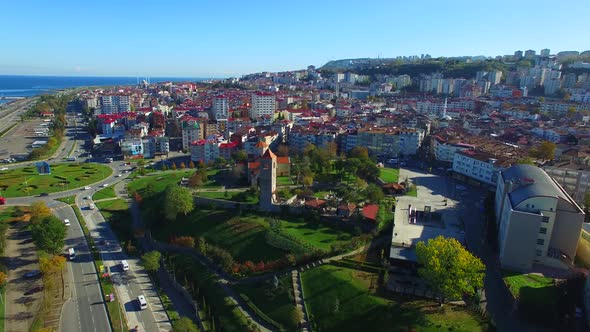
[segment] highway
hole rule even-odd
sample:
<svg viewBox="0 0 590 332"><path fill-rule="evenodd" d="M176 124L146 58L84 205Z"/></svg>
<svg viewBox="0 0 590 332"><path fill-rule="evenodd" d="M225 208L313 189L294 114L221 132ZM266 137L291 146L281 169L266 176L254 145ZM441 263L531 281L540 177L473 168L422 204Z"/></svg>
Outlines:
<svg viewBox="0 0 590 332"><path fill-rule="evenodd" d="M15 123L20 121L20 115L26 111L31 105L33 105L37 98L29 98L14 102L9 105L4 105L0 110L0 132L1 132L7 129Z"/></svg>
<svg viewBox="0 0 590 332"><path fill-rule="evenodd" d="M66 241L66 248L74 248L76 253L76 259L68 261L68 265L69 281L72 285L72 296L64 305L60 322L60 331L68 332L81 331L94 331L99 332L111 330L94 263L89 249L80 225L72 208L63 202L52 201L47 204L53 210L55 215L61 219L69 219L71 224L68 230Z"/></svg>

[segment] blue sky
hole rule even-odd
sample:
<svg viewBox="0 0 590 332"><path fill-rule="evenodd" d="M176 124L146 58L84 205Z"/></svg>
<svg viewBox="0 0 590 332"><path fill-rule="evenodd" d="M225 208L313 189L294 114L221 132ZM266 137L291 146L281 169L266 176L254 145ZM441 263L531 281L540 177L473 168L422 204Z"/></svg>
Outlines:
<svg viewBox="0 0 590 332"><path fill-rule="evenodd" d="M0 13L0 74L107 76L155 76L212 77L235 76L254 72L299 69L311 64L320 66L330 60L347 58L429 54L439 56L512 54L516 50L549 48L553 51L590 49L587 14L590 10L590 0L571 0L560 2L542 0L446 1L320 1L239 1L177 0L156 1L112 0L90 1L2 1Z"/></svg>

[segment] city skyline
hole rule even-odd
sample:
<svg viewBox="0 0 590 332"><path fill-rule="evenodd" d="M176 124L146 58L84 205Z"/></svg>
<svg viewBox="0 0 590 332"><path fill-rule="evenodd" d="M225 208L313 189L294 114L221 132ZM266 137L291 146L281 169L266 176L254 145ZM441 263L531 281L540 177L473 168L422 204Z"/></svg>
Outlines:
<svg viewBox="0 0 590 332"><path fill-rule="evenodd" d="M15 29L1 29L0 34L6 51L0 54L0 74L12 75L117 76L226 77L264 71L280 71L304 68L308 65L320 66L331 60L351 58L384 58L425 54L436 56L492 56L510 54L518 50L550 48L552 52L572 50L583 51L590 48L583 44L584 14L590 7L590 3L572 0L568 15L554 15L554 8L549 1L498 2L478 4L476 9L468 1L456 1L451 5L432 2L395 4L383 1L373 1L363 6L352 6L331 2L315 3L307 1L298 2L296 7L280 3L249 3L199 4L176 1L164 7L152 3L137 5L109 1L80 5L71 1L62 1L58 4L40 2L26 9L21 3L5 3L0 20ZM551 23L544 23L543 17L551 17Z"/></svg>

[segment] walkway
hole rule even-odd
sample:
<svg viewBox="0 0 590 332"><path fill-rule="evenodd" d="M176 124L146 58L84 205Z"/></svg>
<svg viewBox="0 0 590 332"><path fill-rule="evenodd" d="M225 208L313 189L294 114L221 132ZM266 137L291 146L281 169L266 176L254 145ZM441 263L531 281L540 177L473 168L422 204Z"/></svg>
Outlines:
<svg viewBox="0 0 590 332"><path fill-rule="evenodd" d="M299 323L301 327L301 331L306 332L311 330L309 322L309 318L307 314L307 311L303 295L301 279L300 274L298 270L292 270L292 280L296 307L300 314L301 319Z"/></svg>

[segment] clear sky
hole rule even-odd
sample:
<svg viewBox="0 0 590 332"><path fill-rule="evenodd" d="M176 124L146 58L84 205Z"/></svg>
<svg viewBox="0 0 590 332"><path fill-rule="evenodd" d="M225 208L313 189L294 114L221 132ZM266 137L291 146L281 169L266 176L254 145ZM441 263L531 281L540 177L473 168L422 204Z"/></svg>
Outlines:
<svg viewBox="0 0 590 332"><path fill-rule="evenodd" d="M301 69L311 64L320 66L331 60L347 58L429 54L433 56L492 55L512 54L516 50L551 48L552 52L567 50L590 50L589 24L590 0L549 1L545 0L495 0L487 1L439 0L331 1L315 0L272 1L194 0L187 1L167 0L152 1L118 0L77 1L61 0L5 0L0 4L0 74L107 76L153 76L212 77L235 76L255 72Z"/></svg>

